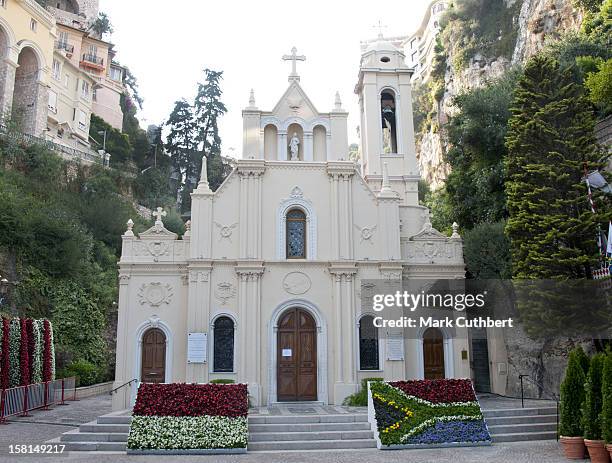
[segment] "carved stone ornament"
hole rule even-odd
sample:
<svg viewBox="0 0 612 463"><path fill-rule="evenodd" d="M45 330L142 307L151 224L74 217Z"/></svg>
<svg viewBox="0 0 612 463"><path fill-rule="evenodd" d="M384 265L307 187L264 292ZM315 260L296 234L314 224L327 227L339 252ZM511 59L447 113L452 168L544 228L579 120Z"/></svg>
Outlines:
<svg viewBox="0 0 612 463"><path fill-rule="evenodd" d="M220 241L223 239L228 239L231 243L231 236L233 232L233 230L237 227L238 223L231 224L226 226L219 223L215 221L214 223L218 230L219 234L218 240Z"/></svg>
<svg viewBox="0 0 612 463"><path fill-rule="evenodd" d="M158 307L164 304L169 305L173 294L173 289L171 285L167 284L162 284L160 281L148 284L142 284L139 289L138 294L139 301L141 305L148 304L153 307Z"/></svg>
<svg viewBox="0 0 612 463"><path fill-rule="evenodd" d="M377 227L377 225L362 227L355 225L355 227L359 230L361 239L360 243L361 242L366 241L370 243L371 244L373 244L373 240L371 239L376 231Z"/></svg>
<svg viewBox="0 0 612 463"><path fill-rule="evenodd" d="M305 273L299 272L290 272L284 277L283 282L283 287L286 292L290 294L296 295L300 295L306 293L310 289L312 284L310 278Z"/></svg>
<svg viewBox="0 0 612 463"><path fill-rule="evenodd" d="M293 198L301 198L303 197L303 193L302 189L298 186L296 186L291 190L290 195L290 197Z"/></svg>
<svg viewBox="0 0 612 463"><path fill-rule="evenodd" d="M223 304L221 305L226 305L229 299L233 298L236 294L236 290L233 284L229 282L221 282L217 284L215 291L215 297Z"/></svg>

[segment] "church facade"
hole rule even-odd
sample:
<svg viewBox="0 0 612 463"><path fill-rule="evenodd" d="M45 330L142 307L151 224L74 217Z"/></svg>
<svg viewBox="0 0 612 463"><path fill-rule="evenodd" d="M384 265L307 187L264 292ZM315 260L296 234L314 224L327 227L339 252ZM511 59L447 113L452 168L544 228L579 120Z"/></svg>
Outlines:
<svg viewBox="0 0 612 463"><path fill-rule="evenodd" d="M243 113L243 153L232 173L214 193L208 187L204 160L200 182L192 194L192 217L182 238L164 228L162 210L158 210L156 224L136 237L128 223L121 256L116 375L114 388L136 379L113 396L113 409L128 408L138 381L169 382L207 382L216 378L248 383L252 405L307 401L340 405L346 396L357 391L361 379L371 377L390 379L449 377L472 377L471 347L467 333L452 336L441 329L430 329L409 337L389 329L372 327L373 310L364 303L363 280L464 279L462 240L456 231L447 237L431 227L427 209L419 204L411 94L411 73L400 50L381 38L363 51L356 90L361 110L361 164L348 159L347 115L337 94L332 111L320 113L302 89L295 62L304 59L294 51L283 58L294 62L287 89L271 112L258 109L253 94ZM503 363L503 352L489 346L489 364ZM500 391L501 378L491 375L492 388Z"/></svg>

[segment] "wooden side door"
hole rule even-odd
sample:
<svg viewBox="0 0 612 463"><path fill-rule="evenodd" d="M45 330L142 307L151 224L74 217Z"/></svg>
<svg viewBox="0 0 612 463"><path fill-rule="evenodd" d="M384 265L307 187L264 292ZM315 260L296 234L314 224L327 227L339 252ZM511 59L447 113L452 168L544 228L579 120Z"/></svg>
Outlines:
<svg viewBox="0 0 612 463"><path fill-rule="evenodd" d="M289 310L283 314L280 320L277 335L277 395L279 401L313 401L317 399L317 378L316 323L310 314L302 309L295 308Z"/></svg>
<svg viewBox="0 0 612 463"><path fill-rule="evenodd" d="M424 379L443 379L445 376L444 353L443 336L439 329L434 328L430 328L423 335L424 374Z"/></svg>
<svg viewBox="0 0 612 463"><path fill-rule="evenodd" d="M143 336L142 345L141 381L151 383L161 383L165 382L165 360L166 338L163 332L155 327L146 331Z"/></svg>

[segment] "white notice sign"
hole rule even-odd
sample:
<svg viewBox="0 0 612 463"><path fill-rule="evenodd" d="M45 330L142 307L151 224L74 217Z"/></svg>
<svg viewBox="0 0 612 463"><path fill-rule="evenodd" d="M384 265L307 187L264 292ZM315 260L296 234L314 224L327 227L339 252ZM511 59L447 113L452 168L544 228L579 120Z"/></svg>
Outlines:
<svg viewBox="0 0 612 463"><path fill-rule="evenodd" d="M386 345L387 349L387 360L404 360L404 341L402 333L395 334L389 333L388 336Z"/></svg>
<svg viewBox="0 0 612 463"><path fill-rule="evenodd" d="M292 355L292 349L282 349L282 356L285 357L291 357Z"/></svg>
<svg viewBox="0 0 612 463"><path fill-rule="evenodd" d="M188 363L205 363L207 359L207 333L188 333Z"/></svg>

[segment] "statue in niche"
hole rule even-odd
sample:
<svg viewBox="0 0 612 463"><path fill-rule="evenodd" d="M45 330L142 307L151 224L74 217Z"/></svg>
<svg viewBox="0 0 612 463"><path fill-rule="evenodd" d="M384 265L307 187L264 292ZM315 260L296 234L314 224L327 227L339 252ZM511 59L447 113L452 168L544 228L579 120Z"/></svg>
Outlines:
<svg viewBox="0 0 612 463"><path fill-rule="evenodd" d="M299 160L299 147L300 141L298 137L296 132L294 132L292 137L289 142L290 160L295 161Z"/></svg>

